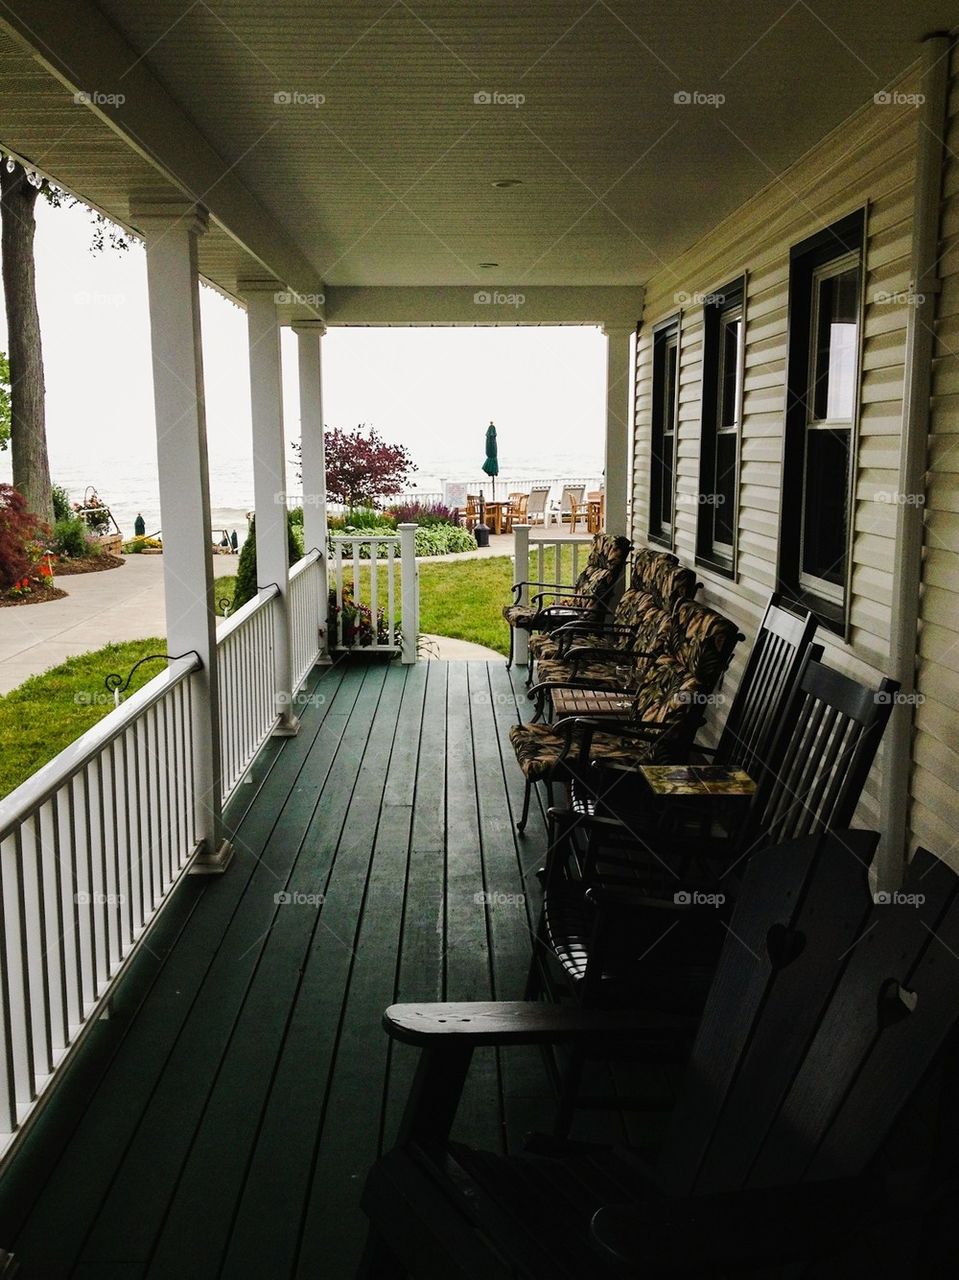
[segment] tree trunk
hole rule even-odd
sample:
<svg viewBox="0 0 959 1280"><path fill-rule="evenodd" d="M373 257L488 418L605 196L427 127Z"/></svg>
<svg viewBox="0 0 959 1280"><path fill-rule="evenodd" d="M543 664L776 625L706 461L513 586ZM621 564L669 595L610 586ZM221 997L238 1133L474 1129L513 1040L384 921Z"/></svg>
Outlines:
<svg viewBox="0 0 959 1280"><path fill-rule="evenodd" d="M45 392L40 325L36 297L34 252L35 212L38 189L28 182L23 168L18 162L10 172L5 161L0 160L0 250L8 332L11 391L11 441L13 484L23 493L32 512L43 520L53 524L52 490L45 427Z"/></svg>

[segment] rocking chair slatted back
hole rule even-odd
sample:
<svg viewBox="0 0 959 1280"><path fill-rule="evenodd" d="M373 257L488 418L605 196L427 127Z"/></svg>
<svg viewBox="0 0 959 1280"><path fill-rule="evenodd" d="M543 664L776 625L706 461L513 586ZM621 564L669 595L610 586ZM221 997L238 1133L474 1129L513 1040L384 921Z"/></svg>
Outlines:
<svg viewBox="0 0 959 1280"><path fill-rule="evenodd" d="M876 688L865 686L820 662L818 655L809 650L768 754L768 762L738 840L739 854L749 853L759 844L778 843L804 835L843 828L851 822L890 713L892 700L899 684L884 677Z"/></svg>
<svg viewBox="0 0 959 1280"><path fill-rule="evenodd" d="M785 609L777 592L769 600L716 749L716 762L753 773L764 763L766 750L779 725L784 705L790 694L816 630L816 621L811 612L799 617Z"/></svg>

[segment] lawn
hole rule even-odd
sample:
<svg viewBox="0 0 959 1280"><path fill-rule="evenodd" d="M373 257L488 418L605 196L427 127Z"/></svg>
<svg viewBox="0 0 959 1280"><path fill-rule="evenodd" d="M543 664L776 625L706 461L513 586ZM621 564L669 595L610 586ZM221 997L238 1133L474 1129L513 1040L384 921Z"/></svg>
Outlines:
<svg viewBox="0 0 959 1280"><path fill-rule="evenodd" d="M139 659L165 651L165 641L157 638L112 645L77 657L29 680L0 699L0 797L4 796L114 708L113 698L104 687L104 676L116 671L125 677ZM508 654L508 631L501 609L511 598L512 562L509 556L448 562L434 561L420 564L420 628L423 633L447 636L477 643L504 654ZM235 578L228 576L216 580L217 613L223 616L223 602L232 598ZM160 662L150 662L138 670L130 686L132 692L163 668ZM562 581L570 581L571 549L564 548L561 566ZM542 578L554 581L552 555L548 552ZM361 583L368 582L369 566L361 566ZM385 585L385 570L380 571L381 590ZM395 599L399 601L398 567Z"/></svg>
<svg viewBox="0 0 959 1280"><path fill-rule="evenodd" d="M147 656L165 652L165 642L159 637L120 644L111 644L98 651L78 656L42 674L35 676L0 698L0 796L4 796L91 727L114 707L113 695L104 687L104 678L113 671L125 677L136 662ZM134 675L129 692L141 686L163 669L164 663L157 661L144 664Z"/></svg>

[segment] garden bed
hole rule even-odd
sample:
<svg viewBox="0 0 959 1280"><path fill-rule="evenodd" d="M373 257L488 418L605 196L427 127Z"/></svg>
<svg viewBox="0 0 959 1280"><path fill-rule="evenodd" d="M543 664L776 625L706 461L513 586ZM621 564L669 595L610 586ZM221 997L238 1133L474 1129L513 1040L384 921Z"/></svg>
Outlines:
<svg viewBox="0 0 959 1280"><path fill-rule="evenodd" d="M72 576L114 569L122 566L125 562L121 557L106 553L91 556L77 557L55 561L55 575L60 576Z"/></svg>
<svg viewBox="0 0 959 1280"><path fill-rule="evenodd" d="M30 591L19 595L0 595L0 607L16 607L42 603L67 597L67 592L55 587L44 585L36 584L31 586Z"/></svg>

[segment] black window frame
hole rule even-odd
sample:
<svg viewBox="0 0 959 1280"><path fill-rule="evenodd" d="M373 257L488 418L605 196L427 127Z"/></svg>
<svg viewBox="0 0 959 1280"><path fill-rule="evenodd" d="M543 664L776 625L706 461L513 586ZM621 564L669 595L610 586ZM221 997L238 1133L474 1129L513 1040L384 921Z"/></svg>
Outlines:
<svg viewBox="0 0 959 1280"><path fill-rule="evenodd" d="M703 360L702 409L696 545L696 562L725 577L736 578L738 543L739 479L741 452L745 342L745 326L746 276L742 275L708 297L703 307ZM732 470L731 543L720 543L716 537L718 443L724 438L733 439L735 452ZM739 323L735 377L735 420L733 424L724 424L723 399L725 376L725 329L736 319Z"/></svg>
<svg viewBox="0 0 959 1280"><path fill-rule="evenodd" d="M849 590L861 395L865 270L865 208L860 208L790 249L790 262L786 397L783 456L778 579L780 590L797 605L811 610L823 626L846 638L849 624ZM816 334L813 329L818 301L818 287L830 268L844 262L843 270L858 266L858 294L851 418L833 421L815 419L814 384ZM819 429L835 436L847 433L846 446L847 468L841 536L843 541L835 562L842 565L838 584L804 572L804 541L809 433Z"/></svg>
<svg viewBox="0 0 959 1280"><path fill-rule="evenodd" d="M675 537L676 478L678 445L678 419L681 355L680 332L681 315L677 314L655 325L652 337L652 417L650 438L648 540L672 551ZM666 381L670 349L675 351L675 379L671 407L668 402ZM662 518L668 509L669 520Z"/></svg>

